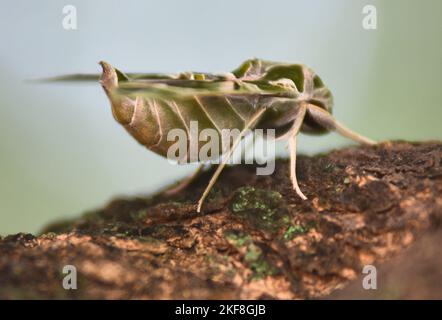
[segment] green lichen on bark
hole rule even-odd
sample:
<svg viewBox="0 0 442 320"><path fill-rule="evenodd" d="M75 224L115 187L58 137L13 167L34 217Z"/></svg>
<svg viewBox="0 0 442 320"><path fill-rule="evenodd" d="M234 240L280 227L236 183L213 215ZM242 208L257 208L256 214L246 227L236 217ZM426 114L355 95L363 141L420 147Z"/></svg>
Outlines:
<svg viewBox="0 0 442 320"><path fill-rule="evenodd" d="M282 196L279 192L259 189L252 187L245 187L237 189L231 204L231 209L234 214L245 219L252 224L266 231L276 232L280 228L289 224L290 218L287 213L287 208Z"/></svg>
<svg viewBox="0 0 442 320"><path fill-rule="evenodd" d="M263 278L270 275L275 275L279 270L269 262L266 258L262 250L258 245L254 243L253 239L251 236L238 231L232 230L227 230L224 234L227 240L240 251L242 256L242 260L253 272L251 279L255 280Z"/></svg>

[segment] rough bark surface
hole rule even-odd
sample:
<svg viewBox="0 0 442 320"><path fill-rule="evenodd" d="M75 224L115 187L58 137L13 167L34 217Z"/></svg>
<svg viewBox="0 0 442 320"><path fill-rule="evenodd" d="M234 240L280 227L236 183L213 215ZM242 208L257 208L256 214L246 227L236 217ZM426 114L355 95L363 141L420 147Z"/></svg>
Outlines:
<svg viewBox="0 0 442 320"><path fill-rule="evenodd" d="M102 209L87 213L77 219L49 225L39 237L28 234L11 235L0 239L0 298L45 298L114 299L125 298L148 299L238 299L375 298L442 298L442 279L440 245L442 238L440 223L442 216L442 144L435 142L413 144L395 141L372 147L351 147L312 157L299 157L297 170L300 185L309 200L303 201L293 191L289 180L287 160L277 160L275 173L270 176L256 176L254 166L236 166L227 168L211 193L202 214L197 214L194 205L210 177L210 171L204 174L189 187L178 195L167 197L161 193L148 198L117 199ZM370 264L378 269L377 290L362 290L363 267ZM78 275L78 290L65 290L62 286L64 265L75 265Z"/></svg>

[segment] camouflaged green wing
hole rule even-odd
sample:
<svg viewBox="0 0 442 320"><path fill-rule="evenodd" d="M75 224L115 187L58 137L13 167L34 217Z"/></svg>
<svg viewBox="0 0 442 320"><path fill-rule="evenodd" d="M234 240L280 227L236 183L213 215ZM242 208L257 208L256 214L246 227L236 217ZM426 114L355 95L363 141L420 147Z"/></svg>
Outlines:
<svg viewBox="0 0 442 320"><path fill-rule="evenodd" d="M230 73L216 74L197 72L186 72L175 74L137 73L125 73L104 62L100 62L103 72L101 76L89 74L79 74L48 79L52 81L89 81L99 79L111 102L114 117L120 123L143 145L161 155L165 155L172 142L167 140L167 133L173 129L182 129L189 133L191 121L199 123L198 131L211 128L219 132L223 129L237 129L242 130L258 108L276 109L283 113L297 103L312 102L331 112L332 98L330 91L323 85L321 80L312 70L301 64L282 63L250 58Z"/></svg>

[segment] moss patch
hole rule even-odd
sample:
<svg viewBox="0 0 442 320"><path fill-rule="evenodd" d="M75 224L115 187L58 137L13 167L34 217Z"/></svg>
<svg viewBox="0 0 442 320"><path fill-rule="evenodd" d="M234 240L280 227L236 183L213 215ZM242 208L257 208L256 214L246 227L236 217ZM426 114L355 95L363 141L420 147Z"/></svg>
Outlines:
<svg viewBox="0 0 442 320"><path fill-rule="evenodd" d="M283 235L283 239L286 241L288 241L294 238L295 236L307 233L308 232L310 228L299 225L290 225L286 230Z"/></svg>
<svg viewBox="0 0 442 320"><path fill-rule="evenodd" d="M271 263L267 260L262 250L253 240L251 236L238 231L233 230L229 230L224 233L227 240L238 249L243 255L242 261L254 272L249 280L254 280L261 279L267 276L275 275L279 270Z"/></svg>
<svg viewBox="0 0 442 320"><path fill-rule="evenodd" d="M236 247L238 248L244 246L251 244L253 241L250 235L245 234L241 232L238 232L234 230L229 230L225 232L224 231L224 235L228 241L230 243Z"/></svg>
<svg viewBox="0 0 442 320"><path fill-rule="evenodd" d="M263 230L274 232L280 228L286 226L290 223L290 219L287 213L286 203L284 201L281 194L279 192L253 188L254 187L243 187L236 191L231 203L231 209L232 213L245 219L246 219L255 226Z"/></svg>

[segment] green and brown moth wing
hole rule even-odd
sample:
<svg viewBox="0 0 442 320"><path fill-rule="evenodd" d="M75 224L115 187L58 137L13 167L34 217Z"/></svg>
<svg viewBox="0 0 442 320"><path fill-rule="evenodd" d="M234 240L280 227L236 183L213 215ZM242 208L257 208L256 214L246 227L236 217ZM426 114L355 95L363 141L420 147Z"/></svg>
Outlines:
<svg viewBox="0 0 442 320"><path fill-rule="evenodd" d="M188 139L188 146L195 142L198 146L198 151L204 143L199 138L205 129L212 129L218 134L219 150L223 151L222 147L230 144L231 142L223 141L223 130L230 129L242 130L255 112L259 103L260 95L255 92L245 92L228 90L224 91L219 88L227 88L227 84L220 84L216 90L212 82L202 90L201 86L190 88L177 87L163 84L151 84L130 83L122 85L111 92L110 98L114 109L120 108L119 101L127 100L132 101L142 101L137 103L137 107L144 110L135 112L130 122L124 124L125 128L140 142L153 151L163 156L167 157L167 151L174 141L167 141L167 132L173 129L181 129L186 132ZM154 126L161 132L160 136L153 134L149 136L145 135L147 131L140 122L138 114L142 115L147 120L144 126ZM196 128L196 132L190 132L192 127ZM187 162L192 159L186 158Z"/></svg>

